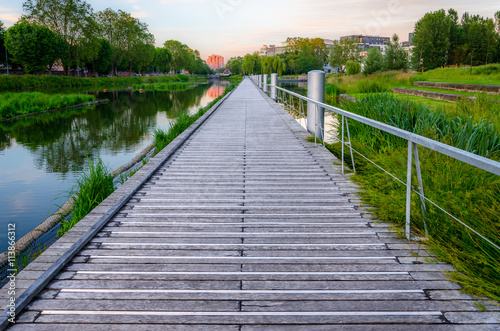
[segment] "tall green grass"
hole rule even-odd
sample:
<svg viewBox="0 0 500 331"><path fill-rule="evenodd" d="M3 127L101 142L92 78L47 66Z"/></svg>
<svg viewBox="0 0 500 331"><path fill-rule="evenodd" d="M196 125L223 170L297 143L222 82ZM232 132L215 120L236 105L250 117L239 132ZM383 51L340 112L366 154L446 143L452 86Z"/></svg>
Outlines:
<svg viewBox="0 0 500 331"><path fill-rule="evenodd" d="M188 82L169 82L165 83L161 83L143 84L139 84L133 85L133 89L136 90L142 89L148 91L165 91L182 90L186 89L190 86L196 86L192 84L194 83Z"/></svg>
<svg viewBox="0 0 500 331"><path fill-rule="evenodd" d="M425 196L500 246L500 177L455 160L436 152L420 147L419 150ZM500 130L489 120L473 115L463 118L456 115L440 112L413 101L396 98L388 94L366 96L342 107L348 111L425 136L494 160L500 160ZM500 300L500 252L476 235L435 207L427 204L426 222L429 232L428 243L434 253L443 261L452 263L457 270L449 275L472 294L484 295ZM379 219L393 222L403 228L405 221L405 210L406 188L401 184L355 154L356 175L352 178L363 186L362 198L371 206ZM354 148L404 182L406 178L407 141L354 121L348 121ZM424 233L424 221L418 196L414 194L411 201L413 232ZM338 157L342 151L340 143L326 145ZM418 182L414 173L413 184ZM351 160L349 153L345 160Z"/></svg>
<svg viewBox="0 0 500 331"><path fill-rule="evenodd" d="M57 76L43 75L39 76L33 75L0 75L0 90L10 90L30 88L46 88L69 87L94 86L130 85L144 83L175 82L200 81L205 81L206 77L179 75L151 76L117 77L107 77L85 78L62 76Z"/></svg>
<svg viewBox="0 0 500 331"><path fill-rule="evenodd" d="M63 235L68 231L110 195L115 189L113 178L110 174L110 172L100 159L95 162L88 161L88 170L82 173L81 177L77 181L76 185L72 189L70 193L74 200L74 209L69 218L61 223L61 227L58 233L59 237Z"/></svg>
<svg viewBox="0 0 500 331"><path fill-rule="evenodd" d="M418 74L416 79L420 81L422 80L427 81L438 82L461 83L491 85L500 85L500 64L490 64L488 65L479 66L470 68L471 67L451 68L440 68L421 73Z"/></svg>
<svg viewBox="0 0 500 331"><path fill-rule="evenodd" d="M67 107L87 102L93 101L96 99L94 95L76 94L61 95L57 94L51 95L38 92L26 92L24 93L10 93L0 94L0 119L4 119L20 115L39 112Z"/></svg>

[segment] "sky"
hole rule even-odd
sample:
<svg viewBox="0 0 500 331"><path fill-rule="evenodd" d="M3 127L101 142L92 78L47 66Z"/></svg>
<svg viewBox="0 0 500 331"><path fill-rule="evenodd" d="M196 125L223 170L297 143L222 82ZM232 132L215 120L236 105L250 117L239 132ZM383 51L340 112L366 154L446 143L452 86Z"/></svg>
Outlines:
<svg viewBox="0 0 500 331"><path fill-rule="evenodd" d="M262 45L279 44L289 37L300 37L336 39L343 35L358 34L383 36L390 37L395 33L399 35L401 41L407 41L409 33L413 31L415 23L426 13L442 9L454 8L461 15L466 12L492 18L495 12L500 10L499 0L488 1L449 0L275 0L86 0L96 12L108 8L128 12L148 25L150 32L154 34L157 46L162 46L165 41L171 39L178 40L192 48L199 50L203 60L212 54L222 55L226 62L232 56L241 56L259 50ZM8 27L14 24L22 14L22 0L0 0L0 19Z"/></svg>

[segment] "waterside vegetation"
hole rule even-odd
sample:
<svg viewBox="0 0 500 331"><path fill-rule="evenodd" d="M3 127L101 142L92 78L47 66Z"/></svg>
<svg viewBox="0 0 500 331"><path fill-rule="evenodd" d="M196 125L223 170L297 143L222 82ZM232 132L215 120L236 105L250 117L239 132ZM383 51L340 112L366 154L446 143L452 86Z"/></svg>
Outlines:
<svg viewBox="0 0 500 331"><path fill-rule="evenodd" d="M354 77L330 79L327 85L328 102L349 111L465 150L495 160L500 161L500 123L499 119L500 105L488 99L489 95L479 93L475 101L463 100L454 104L443 105L439 103L425 104L417 98L402 97L388 92L393 86L410 86L414 80L428 77L396 72L374 74L361 80ZM500 246L500 226L498 215L500 208L500 177L478 169L433 151L421 147L419 150L425 196L462 221ZM427 227L427 244L441 261L452 263L457 271L448 273L450 277L462 285L467 292L500 300L500 252L461 224L431 204L427 202L425 217L421 210L419 197L414 193L412 200L412 223L414 232L423 237ZM406 191L403 185L385 174L378 168L355 154L356 175L351 177L363 187L362 197L380 220L394 222L401 230L404 225ZM404 182L406 178L407 141L353 121L348 121L353 148ZM342 92L356 93L357 101L339 104L336 96ZM327 144L327 148L340 157L341 143ZM436 77L441 73L448 73L450 69L438 69L428 75ZM481 79L485 69L476 71L476 77ZM348 151L345 159L350 166L350 156ZM416 174L412 180L417 183Z"/></svg>
<svg viewBox="0 0 500 331"><path fill-rule="evenodd" d="M54 110L90 102L95 101L95 95L77 94L59 95L61 94L52 95L39 92L26 92L24 93L10 93L0 94L0 120L22 115L42 112L50 110Z"/></svg>

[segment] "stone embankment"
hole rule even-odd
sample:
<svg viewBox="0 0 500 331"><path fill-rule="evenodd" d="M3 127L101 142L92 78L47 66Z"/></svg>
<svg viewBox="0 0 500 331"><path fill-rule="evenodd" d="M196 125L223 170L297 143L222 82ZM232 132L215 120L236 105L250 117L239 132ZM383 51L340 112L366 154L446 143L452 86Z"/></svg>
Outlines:
<svg viewBox="0 0 500 331"><path fill-rule="evenodd" d="M469 92L485 92L489 94L500 94L500 85L490 85L468 84L454 83L432 82L422 81L414 82L414 86L418 86L432 88L449 90Z"/></svg>

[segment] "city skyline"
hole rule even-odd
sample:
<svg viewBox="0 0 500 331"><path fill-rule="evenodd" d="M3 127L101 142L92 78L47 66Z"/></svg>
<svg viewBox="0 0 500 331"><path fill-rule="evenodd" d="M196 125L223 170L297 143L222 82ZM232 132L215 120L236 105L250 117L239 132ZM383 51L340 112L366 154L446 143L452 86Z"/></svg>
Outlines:
<svg viewBox="0 0 500 331"><path fill-rule="evenodd" d="M363 0L286 0L252 0L143 0L109 0L105 2L94 0L86 0L96 12L108 8L125 10L148 25L150 32L154 34L157 46L162 46L165 41L171 39L177 40L200 52L202 58L206 59L212 54L219 54L226 59L258 51L262 45L279 44L289 37L300 37L336 39L344 35L358 34L391 37L395 32L402 42L408 40L408 34L412 32L415 24L426 12L452 8L458 11L460 17L466 10L470 13L492 18L495 12L499 10L498 1L478 1L472 6L464 0L429 1L393 0L378 2ZM0 0L0 18L7 28L14 24L22 14L22 1L8 1Z"/></svg>

